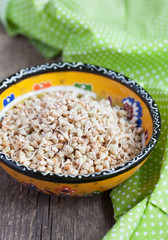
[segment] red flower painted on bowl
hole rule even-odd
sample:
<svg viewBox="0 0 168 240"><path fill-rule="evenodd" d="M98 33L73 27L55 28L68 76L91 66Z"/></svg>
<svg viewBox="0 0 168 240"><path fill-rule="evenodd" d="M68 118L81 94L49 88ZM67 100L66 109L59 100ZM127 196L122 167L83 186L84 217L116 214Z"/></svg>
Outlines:
<svg viewBox="0 0 168 240"><path fill-rule="evenodd" d="M40 84L36 84L34 85L34 89L35 91L46 88L50 87L52 85L51 82L41 82Z"/></svg>
<svg viewBox="0 0 168 240"><path fill-rule="evenodd" d="M142 119L141 121L142 113L142 108L140 104L140 102L134 100L136 99L128 97L122 100L122 102L124 106L124 110L126 110L128 114L129 120L131 120L131 122L135 122L139 128L142 124Z"/></svg>
<svg viewBox="0 0 168 240"><path fill-rule="evenodd" d="M71 189L70 187L65 186L60 188L55 189L56 193L60 196L70 196L71 194L76 192L76 191Z"/></svg>

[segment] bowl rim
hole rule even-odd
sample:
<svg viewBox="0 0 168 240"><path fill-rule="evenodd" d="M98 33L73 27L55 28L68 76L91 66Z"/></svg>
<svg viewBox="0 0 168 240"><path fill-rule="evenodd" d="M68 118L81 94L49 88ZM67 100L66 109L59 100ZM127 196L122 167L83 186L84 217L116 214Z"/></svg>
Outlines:
<svg viewBox="0 0 168 240"><path fill-rule="evenodd" d="M39 179L40 180L58 183L81 183L92 182L106 179L114 177L128 171L132 169L138 165L142 162L148 157L155 146L158 140L161 130L161 119L159 110L157 105L153 99L146 90L142 88L139 84L127 77L122 74L117 72L110 69L95 65L78 62L61 62L57 63L48 63L30 67L25 69L23 69L16 73L3 80L0 84L0 94L8 88L13 85L25 79L30 77L53 72L60 72L74 71L91 73L103 76L109 79L119 82L133 91L140 97L148 108L152 118L153 124L153 130L152 135L147 145L139 154L129 161L121 165L117 166L112 169L107 170L97 173L93 173L81 175L73 175L57 174L48 172L44 172L29 168L21 164L10 158L6 153L0 152L0 161L7 166L15 171L33 178Z"/></svg>

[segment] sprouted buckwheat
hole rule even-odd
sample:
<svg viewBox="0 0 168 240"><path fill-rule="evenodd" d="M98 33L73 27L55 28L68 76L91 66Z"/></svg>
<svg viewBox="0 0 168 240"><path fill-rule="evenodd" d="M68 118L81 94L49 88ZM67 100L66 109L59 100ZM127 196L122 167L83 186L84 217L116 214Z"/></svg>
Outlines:
<svg viewBox="0 0 168 240"><path fill-rule="evenodd" d="M130 160L140 152L144 146L144 132L142 127L136 127L136 124L128 120L127 112L118 106L111 106L109 101L104 99L98 101L87 95L79 95L74 92L49 92L38 96L33 96L15 105L12 109L8 110L7 114L4 118L0 130L0 150L6 153L12 158L22 164L31 168L46 172L69 174L75 175L78 174L86 174L110 169L125 162Z"/></svg>

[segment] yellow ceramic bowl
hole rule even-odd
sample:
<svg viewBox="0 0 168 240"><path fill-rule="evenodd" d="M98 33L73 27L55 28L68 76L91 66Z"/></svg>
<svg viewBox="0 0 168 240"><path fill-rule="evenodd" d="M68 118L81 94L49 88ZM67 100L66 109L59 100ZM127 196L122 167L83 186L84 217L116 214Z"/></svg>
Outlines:
<svg viewBox="0 0 168 240"><path fill-rule="evenodd" d="M104 172L85 175L64 175L60 174L46 173L31 169L20 164L11 159L7 155L0 151L0 166L15 179L24 184L49 194L72 196L86 196L102 192L112 188L121 183L132 175L147 159L158 139L161 127L160 116L158 108L154 101L151 97L143 88L133 81L122 75L111 70L92 65L79 63L51 63L25 69L4 80L0 86L0 114L2 118L6 111L19 101L20 101L34 94L38 94L42 92L56 90L71 90L75 89L82 92L82 91L87 90L92 94L96 93L99 97L108 98L112 101L113 105L117 104L125 108L129 113L130 118L135 118L138 126L142 125L145 130L145 147L141 153L128 162L113 169L104 171Z"/></svg>

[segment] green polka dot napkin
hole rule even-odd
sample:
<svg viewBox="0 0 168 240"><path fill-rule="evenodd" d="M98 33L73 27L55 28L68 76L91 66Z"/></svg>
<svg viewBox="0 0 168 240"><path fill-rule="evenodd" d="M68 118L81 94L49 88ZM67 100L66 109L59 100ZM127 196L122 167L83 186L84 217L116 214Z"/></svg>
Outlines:
<svg viewBox="0 0 168 240"><path fill-rule="evenodd" d="M44 55L49 58L61 52L64 61L79 61L103 66L122 73L135 80L140 84L152 95L159 107L161 113L162 123L162 131L158 144L146 163L130 178L120 185L111 191L111 197L114 209L116 223L103 239L105 240L116 239L164 240L168 240L168 1L164 0L141 0L137 1L127 0L89 0L20 0L0 0L0 16L5 26L8 33L12 36L19 34L25 35L39 50Z"/></svg>

